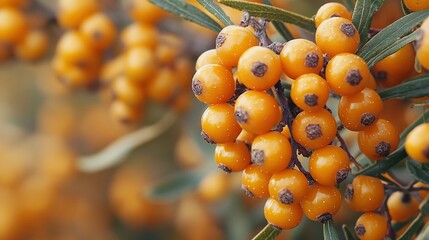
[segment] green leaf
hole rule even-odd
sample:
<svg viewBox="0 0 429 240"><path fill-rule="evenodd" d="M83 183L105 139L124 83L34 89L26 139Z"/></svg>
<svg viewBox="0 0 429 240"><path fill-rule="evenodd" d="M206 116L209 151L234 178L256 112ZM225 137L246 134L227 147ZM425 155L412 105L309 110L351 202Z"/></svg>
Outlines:
<svg viewBox="0 0 429 240"><path fill-rule="evenodd" d="M270 224L268 224L251 240L273 240L281 233L281 229L278 228Z"/></svg>
<svg viewBox="0 0 429 240"><path fill-rule="evenodd" d="M412 239L413 235L419 230L424 223L423 215L421 214L419 214L416 219L412 222L406 230L398 239L399 240L407 240Z"/></svg>
<svg viewBox="0 0 429 240"><path fill-rule="evenodd" d="M155 199L168 200L176 199L183 195L182 194L195 188L207 172L198 168L197 170L181 172L166 179L161 181L150 189L147 191L148 196Z"/></svg>
<svg viewBox="0 0 429 240"><path fill-rule="evenodd" d="M250 15L257 17L265 18L274 21L284 22L294 24L298 26L311 32L314 32L316 28L313 20L307 17L296 13L272 6L256 3L250 2L246 2L234 0L220 0L219 2L226 5L236 9L243 10L247 11Z"/></svg>
<svg viewBox="0 0 429 240"><path fill-rule="evenodd" d="M420 204L419 207L419 208L421 212L425 217L429 215L429 198L427 195Z"/></svg>
<svg viewBox="0 0 429 240"><path fill-rule="evenodd" d="M360 40L361 46L365 43L368 37L368 34L371 23L372 18L375 12L380 8L384 1L385 0L357 0L357 1L354 7L353 15L353 23L360 35Z"/></svg>
<svg viewBox="0 0 429 240"><path fill-rule="evenodd" d="M152 3L167 11L177 15L185 19L196 23L212 30L216 32L220 32L222 28L219 24L203 12L196 7L181 0L167 0L169 1L161 0L148 0Z"/></svg>
<svg viewBox="0 0 429 240"><path fill-rule="evenodd" d="M399 19L385 28L368 41L357 53L360 56L366 61L373 58L385 49L390 47L399 39L413 31L414 28L419 24L427 17L429 16L429 10L425 10L423 11L415 12L405 16Z"/></svg>
<svg viewBox="0 0 429 240"><path fill-rule="evenodd" d="M415 31L410 34L405 36L406 37L401 38L396 41L390 46L383 50L373 57L367 60L367 64L370 68L372 67L378 62L382 60L388 56L396 52L402 48L406 45L416 40L417 36L417 32Z"/></svg>
<svg viewBox="0 0 429 240"><path fill-rule="evenodd" d="M427 236L429 236L429 223L426 223L424 227L423 228L423 229L416 238L415 240L427 240Z"/></svg>
<svg viewBox="0 0 429 240"><path fill-rule="evenodd" d="M401 4L402 12L405 14L403 15L407 15L413 12L411 11L405 6L404 1L401 0L401 2L400 0Z"/></svg>
<svg viewBox="0 0 429 240"><path fill-rule="evenodd" d="M198 0L199 3L207 10L219 19L225 26L232 25L233 25L233 23L229 17L230 16L227 16L223 9L218 6L213 0Z"/></svg>
<svg viewBox="0 0 429 240"><path fill-rule="evenodd" d="M400 230L412 222L413 219L410 219L405 221L399 222L392 222L392 229L396 232Z"/></svg>
<svg viewBox="0 0 429 240"><path fill-rule="evenodd" d="M293 39L295 39L294 38L286 26L282 23L277 21L272 21L273 25L277 31L283 38L285 41L289 41ZM270 0L264 0L263 2L268 5L272 6L272 4Z"/></svg>
<svg viewBox="0 0 429 240"><path fill-rule="evenodd" d="M323 230L324 240L340 240L339 236L332 220L332 218L325 223L323 225Z"/></svg>
<svg viewBox="0 0 429 240"><path fill-rule="evenodd" d="M354 235L353 233L346 224L344 224L342 225L343 233L344 235L346 240L357 240L357 239Z"/></svg>
<svg viewBox="0 0 429 240"><path fill-rule="evenodd" d="M424 120L429 117L429 111L425 111L424 114L423 114L411 124L406 128L404 129L400 135L401 142L403 142L408 134L417 126L422 123L426 121Z"/></svg>
<svg viewBox="0 0 429 240"><path fill-rule="evenodd" d="M404 147L403 145L400 147L390 155L386 157L386 158L379 162L374 163L355 173L355 175L361 175L376 176L387 171L392 167L404 159L407 155Z"/></svg>
<svg viewBox="0 0 429 240"><path fill-rule="evenodd" d="M429 164L423 164L414 160L410 159L408 159L407 163L407 167L410 172L417 180L426 184L429 184Z"/></svg>
<svg viewBox="0 0 429 240"><path fill-rule="evenodd" d="M425 74L416 77L399 85L395 86L391 88L381 90L379 93L380 97L384 100L395 98L398 99L403 99L416 98L425 96L429 96L429 74Z"/></svg>
<svg viewBox="0 0 429 240"><path fill-rule="evenodd" d="M348 10L353 11L355 4L353 0L343 0L344 4L347 8Z"/></svg>

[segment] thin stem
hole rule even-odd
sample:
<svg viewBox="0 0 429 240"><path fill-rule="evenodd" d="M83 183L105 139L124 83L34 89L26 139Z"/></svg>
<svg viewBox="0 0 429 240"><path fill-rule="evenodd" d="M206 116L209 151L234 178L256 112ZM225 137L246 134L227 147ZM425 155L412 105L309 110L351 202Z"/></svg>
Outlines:
<svg viewBox="0 0 429 240"><path fill-rule="evenodd" d="M357 161L350 152L344 140L338 131L337 130L336 136L339 142L340 142L340 146L348 155L349 159L359 170L364 168L364 166L357 162Z"/></svg>

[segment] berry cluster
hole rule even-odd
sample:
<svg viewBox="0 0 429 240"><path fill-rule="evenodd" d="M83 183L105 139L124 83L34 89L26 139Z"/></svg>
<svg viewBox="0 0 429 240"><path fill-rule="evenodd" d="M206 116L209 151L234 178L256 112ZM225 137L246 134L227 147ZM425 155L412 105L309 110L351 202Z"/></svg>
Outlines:
<svg viewBox="0 0 429 240"><path fill-rule="evenodd" d="M409 44L370 69L362 58L355 54L360 44L359 33L351 21L352 14L340 3L329 3L322 6L315 15L315 43L305 39L294 39L283 44L272 42L265 31L267 21L252 17L245 13L240 26L231 25L224 28L216 38L216 47L201 54L196 63L196 72L192 80L192 89L197 99L208 105L201 118L202 137L208 142L216 145L214 158L219 168L228 173L242 171L242 185L247 195L254 197L268 197L264 209L265 217L270 224L281 229L292 229L300 223L303 214L309 219L323 223L332 218L340 208L343 196L336 186L347 178L352 164L358 169L362 167L352 156L337 129L345 128L357 132L359 149L371 160L380 161L394 151L399 143L399 134L394 125L388 121L378 117L383 107L383 101L375 90L379 77L384 74L385 79L394 76L402 79L413 71L414 49ZM413 186L407 189L385 183L374 177L357 175L347 187L343 197L352 209L364 213L357 222L355 230L360 239L381 239L392 230L388 224L390 220L403 221L415 215L418 210L417 200L409 193L421 189ZM338 113L340 127L326 104L330 95L339 96ZM380 86L394 86L402 81L384 79ZM290 98L285 95L283 87L289 85L282 78L291 79ZM298 155L308 158L308 171L302 166ZM402 62L405 57L410 64L397 66L398 58Z"/></svg>
<svg viewBox="0 0 429 240"><path fill-rule="evenodd" d="M25 0L0 0L0 61L6 60L15 55L18 59L26 61L34 61L39 59L45 55L48 49L49 43L49 39L46 32L37 23L33 23L30 15L27 16L29 9L34 2Z"/></svg>

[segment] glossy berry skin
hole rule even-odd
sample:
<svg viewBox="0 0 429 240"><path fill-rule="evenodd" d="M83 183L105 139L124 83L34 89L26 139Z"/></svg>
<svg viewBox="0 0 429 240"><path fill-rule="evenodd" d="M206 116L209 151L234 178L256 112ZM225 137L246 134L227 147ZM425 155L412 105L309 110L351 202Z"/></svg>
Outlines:
<svg viewBox="0 0 429 240"><path fill-rule="evenodd" d="M146 98L146 93L145 89L141 86L132 81L131 81L124 76L120 74L114 81L112 87L113 96L131 106L141 106L145 100Z"/></svg>
<svg viewBox="0 0 429 240"><path fill-rule="evenodd" d="M232 143L218 144L215 149L214 158L219 168L227 172L236 172L244 170L250 163L251 156L249 150L244 142L237 141Z"/></svg>
<svg viewBox="0 0 429 240"><path fill-rule="evenodd" d="M406 221L419 213L419 203L416 198L409 194L410 193L405 193L397 191L397 192L392 193L389 197L387 201L387 209L388 209L391 216L392 220L400 222Z"/></svg>
<svg viewBox="0 0 429 240"><path fill-rule="evenodd" d="M268 186L271 175L267 173L261 169L257 166L252 164L245 168L242 173L242 187L245 191L246 195L250 196L251 197L255 197L260 198L269 196L269 193Z"/></svg>
<svg viewBox="0 0 429 240"><path fill-rule="evenodd" d="M234 115L241 127L247 131L256 134L262 134L267 132L274 127L280 117L279 105L273 97L267 93L253 90L248 90L237 98L234 108Z"/></svg>
<svg viewBox="0 0 429 240"><path fill-rule="evenodd" d="M321 185L316 183L310 186L307 193L301 201L301 205L303 212L310 220L315 221L323 222L327 220L338 212L341 206L341 194L339 190L334 186L327 186Z"/></svg>
<svg viewBox="0 0 429 240"><path fill-rule="evenodd" d="M202 67L197 71L193 77L192 82L192 90L197 99L202 102L208 104L212 104L225 103L231 99L235 92L235 88L236 84L231 71L221 65L213 64L209 64Z"/></svg>
<svg viewBox="0 0 429 240"><path fill-rule="evenodd" d="M303 198L306 194L308 190L308 181L304 174L298 170L294 169L287 169L280 172L278 172L272 175L269 184L269 188L270 196L276 200L284 204L288 204L299 203Z"/></svg>
<svg viewBox="0 0 429 240"><path fill-rule="evenodd" d="M237 66L240 56L250 47L259 45L259 42L252 32L248 29L243 27L233 25L229 25L221 30L216 39L216 48L217 54L222 64L229 67L233 67Z"/></svg>
<svg viewBox="0 0 429 240"><path fill-rule="evenodd" d="M246 50L240 57L237 68L237 76L240 82L250 89L262 91L267 90L275 85L279 80L282 73L282 69L279 56L271 50L265 47L259 46L254 46Z"/></svg>
<svg viewBox="0 0 429 240"><path fill-rule="evenodd" d="M197 71L202 67L209 64L215 64L222 65L221 61L220 60L217 55L216 49L211 49L204 52L200 55L196 61L195 66L195 70Z"/></svg>
<svg viewBox="0 0 429 240"><path fill-rule="evenodd" d="M354 54L348 53L342 53L333 57L329 62L326 68L326 80L331 90L338 94L342 96L347 96L355 94L364 89L371 74L368 67L365 62L362 58Z"/></svg>
<svg viewBox="0 0 429 240"><path fill-rule="evenodd" d="M153 77L148 79L149 82L147 84L138 82L136 83L147 87L147 94L150 99L160 103L166 104L172 101L174 101L178 94L180 95L182 87L180 86L180 82L177 81L177 76L174 71L174 70L168 67L163 67L157 69Z"/></svg>
<svg viewBox="0 0 429 240"><path fill-rule="evenodd" d="M376 161L380 161L387 156L397 148L399 141L399 134L395 126L388 121L383 119L378 119L375 123L368 127L364 130L358 133L358 143L359 147L364 154L369 158Z"/></svg>
<svg viewBox="0 0 429 240"><path fill-rule="evenodd" d="M350 20L340 17L333 17L335 18L330 18L324 21L317 27L315 35L315 40L317 45L319 46L323 53L327 53L331 57L341 53L354 53L357 49L359 45L360 41L360 37L358 31Z"/></svg>
<svg viewBox="0 0 429 240"><path fill-rule="evenodd" d="M311 73L302 75L295 80L292 84L291 91L291 98L294 103L300 108L305 111L316 111L322 109L325 105L329 97L329 88L326 82L323 78L318 75Z"/></svg>
<svg viewBox="0 0 429 240"><path fill-rule="evenodd" d="M314 43L308 40L304 39L294 39L287 42L284 46L280 54L281 63L282 63L283 70L288 77L295 79L302 75L307 73L311 73L318 74L323 66L323 54L319 47Z"/></svg>
<svg viewBox="0 0 429 240"><path fill-rule="evenodd" d="M0 8L0 41L4 43L13 45L18 43L24 39L26 34L28 30L28 25L26 21L25 17L19 10L12 8L4 7L6 8Z"/></svg>
<svg viewBox="0 0 429 240"><path fill-rule="evenodd" d="M413 159L419 162L424 163L429 163L429 123L422 123L413 129L407 136L405 142L405 149L408 155Z"/></svg>
<svg viewBox="0 0 429 240"><path fill-rule="evenodd" d="M88 17L94 13L99 10L99 4L97 0L58 0L58 6L59 10L57 16L58 21L60 25L65 28L78 28L83 21Z"/></svg>
<svg viewBox="0 0 429 240"><path fill-rule="evenodd" d="M380 207L384 199L384 187L381 181L377 178L362 175L358 175L353 179L352 183L348 185L346 190L344 194L346 201L352 209L356 211L365 212L374 211Z"/></svg>
<svg viewBox="0 0 429 240"><path fill-rule="evenodd" d="M354 131L360 131L373 124L374 124L383 107L383 102L381 98L376 91L369 88L366 88L361 91L355 94L348 96L342 96L338 105L338 115L342 124L348 129Z"/></svg>
<svg viewBox="0 0 429 240"><path fill-rule="evenodd" d="M99 50L103 50L111 46L116 36L116 28L114 24L107 15L101 13L97 13L90 16L83 22L79 28L83 35L87 38L90 43L94 48Z"/></svg>
<svg viewBox="0 0 429 240"><path fill-rule="evenodd" d="M241 131L241 129L234 117L234 110L232 106L228 104L215 104L217 105L212 105L207 108L202 115L201 120L202 133L205 133L202 135L206 135L208 142L212 141L215 143L221 143L234 142Z"/></svg>
<svg viewBox="0 0 429 240"><path fill-rule="evenodd" d="M357 235L360 240L382 240L384 239L388 229L387 223L387 219L383 216L377 213L371 212L366 212L359 217L354 228Z"/></svg>
<svg viewBox="0 0 429 240"><path fill-rule="evenodd" d="M309 172L316 182L320 184L329 186L333 186L341 182L346 179L350 170L350 162L349 158L347 154L342 148L331 145L326 146L316 150L312 153L309 159L308 166L309 164Z"/></svg>
<svg viewBox="0 0 429 240"><path fill-rule="evenodd" d="M240 133L238 137L237 136L237 141L239 141L243 142L250 147L250 146L257 135L249 132L243 129Z"/></svg>
<svg viewBox="0 0 429 240"><path fill-rule="evenodd" d="M404 0L403 2L407 8L408 9L412 11L419 11L427 9L429 9L429 2L425 0Z"/></svg>
<svg viewBox="0 0 429 240"><path fill-rule="evenodd" d="M271 174L281 171L287 167L291 159L292 153L291 146L286 136L279 132L273 131L258 136L253 140L251 148L251 159L253 163L257 165L263 170Z"/></svg>
<svg viewBox="0 0 429 240"><path fill-rule="evenodd" d="M416 46L416 52L417 58L419 62L425 69L429 69L429 19L425 19L427 20L424 20L420 28L420 29L417 30L419 35Z"/></svg>
<svg viewBox="0 0 429 240"><path fill-rule="evenodd" d="M162 18L166 16L166 12L162 9L151 3L147 0L133 0L130 7L128 8L129 10L128 15L134 20L141 23L152 24L154 24L161 20Z"/></svg>
<svg viewBox="0 0 429 240"><path fill-rule="evenodd" d="M125 59L125 73L128 79L137 83L141 84L149 82L156 72L156 68L157 66L155 61L155 57L153 52L150 48L146 47L135 47L130 49L126 52Z"/></svg>
<svg viewBox="0 0 429 240"><path fill-rule="evenodd" d="M15 53L18 58L22 60L29 61L34 61L39 59L43 57L47 53L49 46L49 37L45 31L35 30L28 32L23 40L15 46Z"/></svg>
<svg viewBox="0 0 429 240"><path fill-rule="evenodd" d="M341 17L347 19L351 21L352 20L352 16L351 14L346 7L342 4L334 2L330 2L321 6L316 13L315 18L314 16L316 28L317 27L324 21L330 18L337 17Z"/></svg>
<svg viewBox="0 0 429 240"><path fill-rule="evenodd" d="M283 230L287 230L292 229L299 225L302 219L302 211L301 207L299 203L287 204L283 204L272 198L268 198L265 204L264 209L264 215L268 223L269 223Z"/></svg>
<svg viewBox="0 0 429 240"><path fill-rule="evenodd" d="M297 142L306 148L315 149L323 147L329 144L334 138L336 134L337 129L335 120L331 113L325 109L322 109L318 111L310 112L304 111L298 114L293 122L292 127L292 135Z"/></svg>

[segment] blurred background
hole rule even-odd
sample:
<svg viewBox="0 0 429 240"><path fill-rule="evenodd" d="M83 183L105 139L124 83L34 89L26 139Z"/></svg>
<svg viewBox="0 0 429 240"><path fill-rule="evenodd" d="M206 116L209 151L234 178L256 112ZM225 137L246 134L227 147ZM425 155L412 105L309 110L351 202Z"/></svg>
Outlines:
<svg viewBox="0 0 429 240"><path fill-rule="evenodd" d="M107 46L91 55L81 54L90 51L80 47L81 41L75 36L66 41L64 36L75 34L77 27L73 21L83 17L70 10L82 1L28 0L0 0L0 13L12 7L27 23L24 31L11 15L0 14L0 23L10 17L15 34L39 31L40 35L17 42L13 39L0 45L0 193L0 240L23 239L27 240L102 239L249 239L266 225L263 213L264 200L248 198L241 190L241 173L226 174L218 169L213 159L214 147L201 140L199 122L204 106L196 101L189 90L196 58L203 52L214 47L215 33L191 23L183 21L164 12L156 13L155 20L139 19L148 8L146 0L100 0L90 14L103 13L114 24L116 32L105 31L114 37ZM157 58L157 65L153 66L156 83L131 87L120 83L127 57L124 53L137 46L133 45L138 39L149 46ZM411 111L406 102L394 101L386 104L384 116L403 128L420 113ZM321 239L320 225L305 219L296 230L283 232L278 239ZM277 6L311 16L327 1L278 0L273 2ZM399 1L386 1L386 16L375 21L379 28L401 16ZM344 206L335 221L351 224L357 218ZM66 64L75 60L98 64L77 69ZM240 20L242 13L225 8L236 23ZM134 29L129 27L146 21L151 30ZM309 37L305 31L289 26L295 36ZM93 20L95 27L110 29L104 22ZM133 88L145 88L143 97L135 93ZM403 111L405 118L395 118L399 112ZM98 154L109 146L109 151L104 155ZM130 108L128 101L139 103ZM0 31L0 39L9 32ZM147 40L155 32L158 37ZM122 94L133 97L126 99Z"/></svg>

